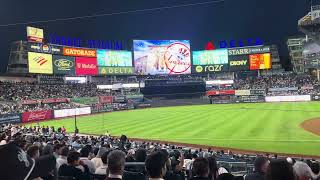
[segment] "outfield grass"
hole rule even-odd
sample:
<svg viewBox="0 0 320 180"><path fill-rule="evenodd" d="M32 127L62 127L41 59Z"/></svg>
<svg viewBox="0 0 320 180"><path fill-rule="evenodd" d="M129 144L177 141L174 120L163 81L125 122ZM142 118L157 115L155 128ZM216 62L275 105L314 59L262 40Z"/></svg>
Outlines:
<svg viewBox="0 0 320 180"><path fill-rule="evenodd" d="M320 155L318 148L320 147L320 137L306 131L299 126L304 120L320 117L320 103L310 102L306 103L270 103L248 104L209 105L189 106L155 108L127 111L107 113L88 116L78 117L77 122L80 133L103 134L108 130L113 135L118 135L125 134L130 137L158 140L164 140L178 142L225 147L272 152L311 155ZM74 132L74 118L49 121L40 123L41 125L56 126L65 126L69 132Z"/></svg>

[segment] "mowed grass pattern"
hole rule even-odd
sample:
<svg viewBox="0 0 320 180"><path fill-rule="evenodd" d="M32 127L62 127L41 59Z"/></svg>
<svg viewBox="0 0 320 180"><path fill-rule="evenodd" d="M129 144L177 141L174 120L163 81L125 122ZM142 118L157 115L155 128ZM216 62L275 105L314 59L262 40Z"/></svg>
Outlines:
<svg viewBox="0 0 320 180"><path fill-rule="evenodd" d="M268 103L246 104L210 105L167 107L115 112L99 114L88 116L77 117L77 122L80 133L97 134L104 134L107 130L113 135L119 135L124 134L129 137L178 142L205 145L209 145L242 149L247 150L253 150L282 153L310 155L320 155L319 149L320 145L320 137L306 131L299 126L305 120L320 117L320 103L312 102L302 103ZM40 123L40 125L60 127L58 126L65 126L68 132L74 132L74 118L68 118L70 119L56 120Z"/></svg>

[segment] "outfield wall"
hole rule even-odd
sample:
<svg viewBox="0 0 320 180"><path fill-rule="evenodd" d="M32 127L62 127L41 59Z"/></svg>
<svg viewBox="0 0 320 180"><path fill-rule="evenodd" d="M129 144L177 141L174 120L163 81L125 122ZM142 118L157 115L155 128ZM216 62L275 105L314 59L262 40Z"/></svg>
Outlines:
<svg viewBox="0 0 320 180"><path fill-rule="evenodd" d="M83 107L81 108L65 109L55 110L51 110L33 111L21 113L9 114L0 114L0 124L17 123L26 123L42 121L53 119L58 119L68 117L76 116L87 115L104 112L108 112L113 111L112 107L105 107L101 109L93 109L90 107ZM320 95L307 95L285 96L273 96L251 95L244 95L240 96L232 95L232 98L226 99L222 98L221 101L211 102L216 104L239 103L252 103L271 102L269 103L276 102L303 102L316 101L320 101ZM241 94L249 94L250 91L238 91L238 95ZM198 103L208 104L204 102L209 100L205 99L201 99ZM189 101L185 101L184 105L196 105L190 101L190 104L188 103ZM259 92L256 94L261 94L262 92L258 90L251 90L250 92ZM159 107L163 107L167 105L162 103L162 106L156 106ZM226 95L221 96L214 96L217 97L225 97ZM133 107L125 110L134 109ZM150 107L149 105L145 107Z"/></svg>

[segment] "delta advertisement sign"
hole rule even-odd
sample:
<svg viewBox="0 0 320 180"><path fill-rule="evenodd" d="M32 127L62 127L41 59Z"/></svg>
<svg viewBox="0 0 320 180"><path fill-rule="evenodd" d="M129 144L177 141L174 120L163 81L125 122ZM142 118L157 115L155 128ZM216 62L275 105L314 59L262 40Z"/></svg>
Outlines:
<svg viewBox="0 0 320 180"><path fill-rule="evenodd" d="M76 69L76 75L97 75L98 73L98 69L97 62L96 58L80 57L76 57L76 66L75 71Z"/></svg>
<svg viewBox="0 0 320 180"><path fill-rule="evenodd" d="M248 38L246 39L242 39L234 40L236 39L226 40L220 40L218 43L220 49L229 48L241 47L252 46L260 46L264 44L263 40L260 38ZM211 42L207 43L210 44L211 44L212 48L217 47Z"/></svg>

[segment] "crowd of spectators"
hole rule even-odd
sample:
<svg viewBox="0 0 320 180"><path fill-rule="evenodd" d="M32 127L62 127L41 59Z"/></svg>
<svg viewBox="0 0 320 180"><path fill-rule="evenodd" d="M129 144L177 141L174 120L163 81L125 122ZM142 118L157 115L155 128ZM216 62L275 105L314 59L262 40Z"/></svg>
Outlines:
<svg viewBox="0 0 320 180"><path fill-rule="evenodd" d="M96 84L92 83L78 84L56 84L54 85L22 82L18 83L6 82L0 82L0 99L4 100L13 101L17 101L35 99L61 98L89 97L99 96L106 95L110 95L109 91L98 89Z"/></svg>
<svg viewBox="0 0 320 180"><path fill-rule="evenodd" d="M310 160L287 158L279 158L278 156L236 155L230 152L218 151L211 149L197 149L189 147L181 147L168 144L136 141L129 140L124 134L120 138L112 137L108 132L103 136L83 136L75 134L68 134L66 128L43 127L37 126L33 127L29 127L10 125L4 126L3 124L0 128L0 158L4 163L0 163L0 175L1 179L32 179L36 180L47 179L59 179L63 180L67 179L84 180L104 179L109 180L113 179L134 180L158 179L171 180L234 180L238 179L253 180L290 180L319 179L319 162L314 160ZM254 168L253 172L246 171L241 174L235 175L233 171L222 163L223 162L242 162L246 164L253 164Z"/></svg>

